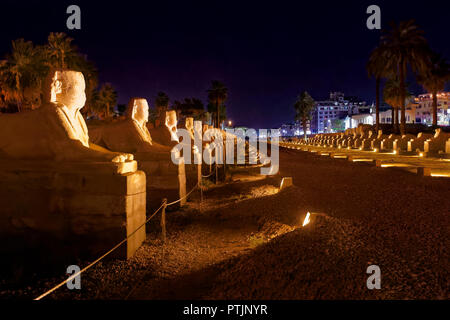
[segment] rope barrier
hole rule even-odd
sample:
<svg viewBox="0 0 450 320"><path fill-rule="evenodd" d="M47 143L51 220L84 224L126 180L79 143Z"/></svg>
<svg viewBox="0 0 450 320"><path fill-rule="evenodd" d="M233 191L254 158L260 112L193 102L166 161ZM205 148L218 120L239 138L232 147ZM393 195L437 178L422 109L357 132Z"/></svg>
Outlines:
<svg viewBox="0 0 450 320"><path fill-rule="evenodd" d="M167 199L163 199L163 202L159 208L141 225L136 229L128 236L104 254L84 268L78 272L72 275L65 280L60 283L36 298L34 300L38 301L47 296L78 276L89 269L95 265L118 248L130 238L139 230L144 226L163 208L163 212L161 222L162 231L163 235L163 242L165 243L166 234L165 225L165 208L169 206L173 205L187 198L199 185L196 185L191 191L181 198L177 200L167 204ZM209 177L215 173L213 172L205 177ZM202 200L203 200L203 195L201 196ZM203 178L206 176L201 175Z"/></svg>
<svg viewBox="0 0 450 320"><path fill-rule="evenodd" d="M215 174L215 172L211 172L210 174L206 176L202 175L202 178L208 178L214 174Z"/></svg>
<svg viewBox="0 0 450 320"><path fill-rule="evenodd" d="M78 272L74 274L54 287L38 297L33 300L40 300L56 290L65 284L78 276L82 273L89 269L107 256L118 248L137 232L139 230L151 220L160 210L165 205L164 201L163 203L148 219L128 236L107 252L90 264Z"/></svg>
<svg viewBox="0 0 450 320"><path fill-rule="evenodd" d="M188 197L198 186L197 184L190 192L181 198L177 200L167 204L167 206L170 206L179 202Z"/></svg>

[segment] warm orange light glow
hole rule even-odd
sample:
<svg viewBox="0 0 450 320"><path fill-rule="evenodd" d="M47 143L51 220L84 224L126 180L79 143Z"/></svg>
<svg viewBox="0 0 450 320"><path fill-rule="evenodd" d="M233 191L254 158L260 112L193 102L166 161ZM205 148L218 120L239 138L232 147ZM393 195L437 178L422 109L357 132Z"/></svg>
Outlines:
<svg viewBox="0 0 450 320"><path fill-rule="evenodd" d="M411 165L403 163L393 163L389 164L383 164L380 166L384 168L389 167L411 167Z"/></svg>
<svg viewBox="0 0 450 320"><path fill-rule="evenodd" d="M450 174L445 174L431 173L431 176L434 177L450 177Z"/></svg>
<svg viewBox="0 0 450 320"><path fill-rule="evenodd" d="M309 224L310 220L310 212L308 212L303 222L302 227L303 227L308 224Z"/></svg>

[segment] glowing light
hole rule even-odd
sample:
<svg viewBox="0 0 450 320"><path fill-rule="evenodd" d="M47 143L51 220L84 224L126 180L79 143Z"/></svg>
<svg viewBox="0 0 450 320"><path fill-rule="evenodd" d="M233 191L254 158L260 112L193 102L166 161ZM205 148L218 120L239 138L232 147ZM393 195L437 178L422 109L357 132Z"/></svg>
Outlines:
<svg viewBox="0 0 450 320"><path fill-rule="evenodd" d="M354 159L351 161L356 162L371 162L374 160L370 159L365 159L359 158L361 159Z"/></svg>
<svg viewBox="0 0 450 320"><path fill-rule="evenodd" d="M401 163L394 163L390 164L381 164L381 167L385 168L388 167L411 167L412 165Z"/></svg>
<svg viewBox="0 0 450 320"><path fill-rule="evenodd" d="M432 173L431 176L434 177L450 177L450 174L444 174Z"/></svg>
<svg viewBox="0 0 450 320"><path fill-rule="evenodd" d="M374 152L378 152L378 148L376 148L372 151Z"/></svg>
<svg viewBox="0 0 450 320"><path fill-rule="evenodd" d="M425 155L421 152L419 155L419 157L423 157Z"/></svg>
<svg viewBox="0 0 450 320"><path fill-rule="evenodd" d="M303 222L302 227L307 226L305 225L309 224L310 220L310 212L307 212L307 214Z"/></svg>

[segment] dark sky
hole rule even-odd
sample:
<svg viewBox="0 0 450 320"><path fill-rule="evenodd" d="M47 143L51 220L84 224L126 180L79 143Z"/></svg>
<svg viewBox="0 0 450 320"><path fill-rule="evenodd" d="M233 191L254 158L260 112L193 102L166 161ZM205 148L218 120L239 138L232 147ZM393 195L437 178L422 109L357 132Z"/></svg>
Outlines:
<svg viewBox="0 0 450 320"><path fill-rule="evenodd" d="M10 48L10 40L21 38L43 44L50 32L65 32L75 39L75 44L95 62L100 72L100 82L111 82L118 90L120 103L126 103L131 96L145 96L152 106L156 92L165 91L173 99L196 96L206 102L206 91L214 78L223 81L229 89L228 115L235 123L256 128L271 128L294 119L293 103L300 92L306 89L316 100L327 97L329 91L342 91L346 94L359 96L369 102L374 100L374 82L366 77L365 65L369 53L377 43L380 31L366 29L366 8L373 3L381 7L382 27L386 27L391 20L399 21L414 18L423 29L432 48L450 57L449 31L450 1L300 1L191 1L75 1L2 1L0 24L0 54L4 55ZM71 31L66 28L66 7L71 4L79 4L82 14L82 30ZM421 93L421 87L413 86L414 93Z"/></svg>

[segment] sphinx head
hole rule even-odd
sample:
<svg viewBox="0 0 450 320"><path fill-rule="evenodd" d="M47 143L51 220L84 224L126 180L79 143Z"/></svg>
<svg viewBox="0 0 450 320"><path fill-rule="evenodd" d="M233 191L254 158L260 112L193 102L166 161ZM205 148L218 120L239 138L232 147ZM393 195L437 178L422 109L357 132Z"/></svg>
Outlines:
<svg viewBox="0 0 450 320"><path fill-rule="evenodd" d="M83 74L77 71L63 70L55 70L57 71L50 72L47 78L47 93L49 94L47 98L49 102L62 104L71 109L81 109L84 105L86 101L85 86L85 80Z"/></svg>
<svg viewBox="0 0 450 320"><path fill-rule="evenodd" d="M201 136L202 136L202 121L194 121L194 131Z"/></svg>
<svg viewBox="0 0 450 320"><path fill-rule="evenodd" d="M174 110L168 111L166 113L165 126L172 130L174 127L176 130L177 122L177 116L175 111Z"/></svg>
<svg viewBox="0 0 450 320"><path fill-rule="evenodd" d="M194 130L194 121L192 117L187 117L185 121L185 126L187 130L192 131Z"/></svg>
<svg viewBox="0 0 450 320"><path fill-rule="evenodd" d="M149 112L149 107L146 99L142 98L131 98L128 104L127 111L127 117L136 121L142 124L148 122Z"/></svg>

